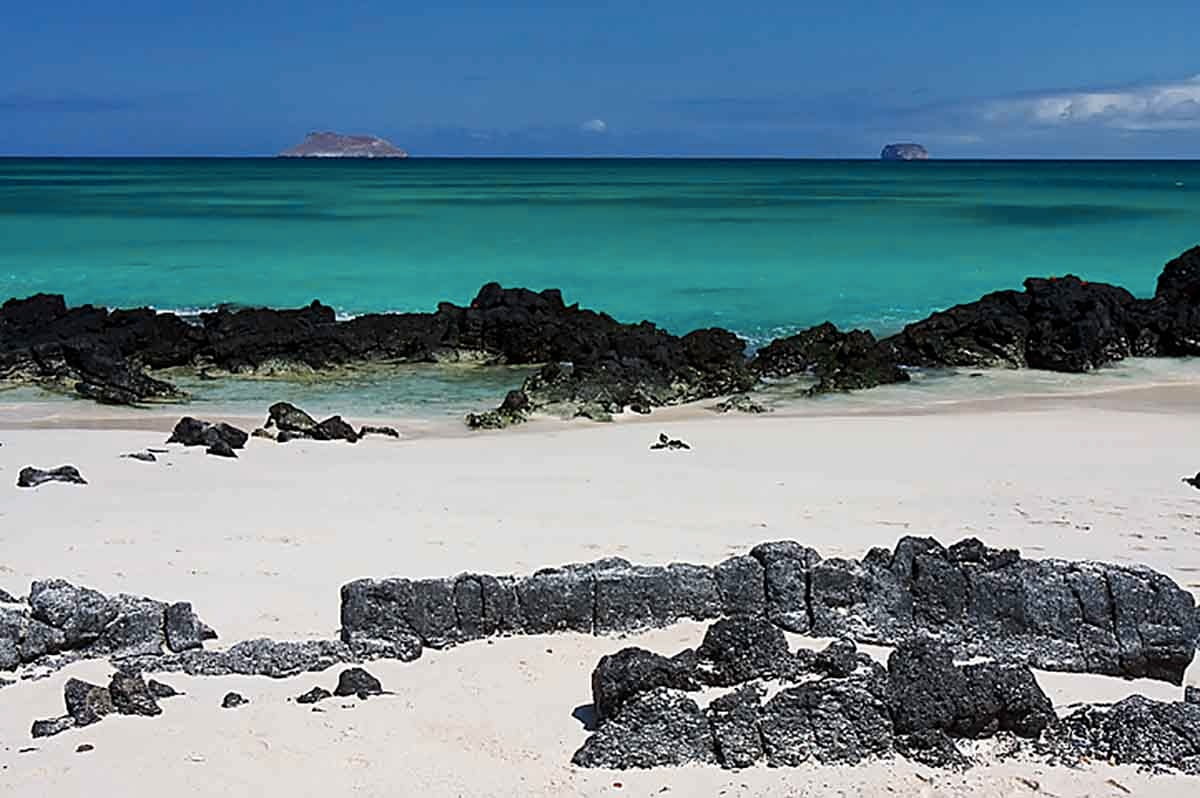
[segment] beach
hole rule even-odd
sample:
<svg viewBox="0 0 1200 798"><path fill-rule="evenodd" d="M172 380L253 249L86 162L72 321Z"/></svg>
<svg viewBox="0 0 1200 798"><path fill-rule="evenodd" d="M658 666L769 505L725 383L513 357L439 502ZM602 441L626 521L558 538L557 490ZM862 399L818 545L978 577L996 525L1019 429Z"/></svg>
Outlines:
<svg viewBox="0 0 1200 798"><path fill-rule="evenodd" d="M119 458L120 454L163 445L166 415L139 417L89 407L55 418L9 412L0 428L0 587L21 596L34 578L59 577L100 590L189 601L226 644L250 638L315 639L337 636L339 586L360 577L434 577L469 571L523 574L551 565L617 556L642 564L713 563L769 540L797 540L829 557L856 557L907 535L932 536L947 545L968 536L1033 557L1145 564L1200 595L1200 494L1179 480L1198 469L1191 434L1200 411L1200 384L1063 397L965 402L909 413L718 415L693 406L601 423L540 420L505 432L364 439L359 443L252 440L234 461L174 446L154 464ZM42 680L19 682L0 691L3 786L14 795L66 795L128 784L190 796L250 792L473 795L1070 795L1185 794L1195 780L1096 764L1078 771L1020 759L948 773L899 759L852 767L755 768L735 773L702 766L623 772L584 770L568 764L588 733L572 712L591 702L589 675L600 656L634 644L667 654L699 644L705 625L688 622L624 638L570 634L500 638L431 651L412 663L381 661L367 666L395 696L328 704L317 714L286 700L334 678L332 671L286 679L163 677L188 695L166 702L159 718L113 717L98 725L31 742L29 723L61 713L62 683L71 675L103 682L112 669L102 661L81 662ZM1165 683L1073 674L1037 674L1059 711L1077 701L1112 701L1135 691L1160 700L1179 700L1181 690ZM76 465L90 484L14 488L20 467ZM689 442L691 450L650 451L659 431ZM244 693L250 705L223 711L219 697L230 689ZM791 635L793 646L823 643ZM230 418L248 428L262 419ZM1186 684L1200 682L1194 665Z"/></svg>

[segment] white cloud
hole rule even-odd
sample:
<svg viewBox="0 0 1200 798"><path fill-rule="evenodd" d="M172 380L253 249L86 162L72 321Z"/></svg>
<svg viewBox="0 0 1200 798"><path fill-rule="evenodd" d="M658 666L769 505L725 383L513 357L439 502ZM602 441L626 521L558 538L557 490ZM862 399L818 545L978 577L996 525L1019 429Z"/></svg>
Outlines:
<svg viewBox="0 0 1200 798"><path fill-rule="evenodd" d="M1003 124L1009 123L1057 126L1088 124L1130 131L1182 130L1200 129L1200 74L1183 80L1148 84L1120 89L1046 93L1038 95L990 101L982 105L981 114L986 122Z"/></svg>
<svg viewBox="0 0 1200 798"><path fill-rule="evenodd" d="M580 129L585 132L594 133L605 133L608 129L607 123L601 119L592 119L584 122L580 125Z"/></svg>

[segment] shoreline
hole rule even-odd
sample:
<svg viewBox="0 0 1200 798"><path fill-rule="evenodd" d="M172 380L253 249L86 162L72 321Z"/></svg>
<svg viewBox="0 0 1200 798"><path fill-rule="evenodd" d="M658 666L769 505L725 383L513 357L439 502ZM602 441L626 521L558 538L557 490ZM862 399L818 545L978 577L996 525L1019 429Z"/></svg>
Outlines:
<svg viewBox="0 0 1200 798"><path fill-rule="evenodd" d="M607 422L539 414L523 424L500 430L469 430L457 416L400 416L346 412L342 414L354 424L390 424L406 439L448 439L579 430L616 425L648 425L741 418L818 419L892 418L1050 411L1069 407L1164 413L1200 413L1200 378L1183 381L1162 381L1131 385L1113 385L1086 390L939 398L932 395L913 403L894 402L853 405L845 400L861 394L842 395L821 399L796 399L776 405L766 414L749 414L736 411L721 413L712 409L720 398L658 408L646 415L626 411ZM112 408L66 397L42 401L0 402L0 430L120 430L168 433L183 415L230 423L251 430L261 425L267 416L266 407L256 416L244 408L201 403L161 404L135 408Z"/></svg>
<svg viewBox="0 0 1200 798"><path fill-rule="evenodd" d="M156 464L119 459L118 454L165 441L157 428L81 428L81 417L57 420L66 426L6 428L0 438L0 586L18 596L34 578L59 577L103 591L188 601L221 636L216 648L264 635L281 640L329 639L338 633L338 587L361 577L438 577L462 572L527 574L548 566L618 555L636 563L717 562L767 540L797 540L829 557L857 557L906 535L931 536L947 544L973 535L991 546L1019 548L1026 556L1148 565L1200 597L1200 494L1178 480L1199 466L1191 439L1200 384L1114 389L1076 398L989 403L896 414L720 416L696 407L673 408L610 423L538 421L496 434L339 442L251 440L236 462L173 446ZM570 634L501 638L429 652L413 663L380 661L367 666L395 695L313 714L287 700L332 678L327 672L275 680L258 677L160 677L187 694L154 719L121 718L29 744L29 722L62 713L62 685L69 676L104 682L111 670L103 661L78 662L44 680L21 682L1 690L5 775L19 794L113 787L131 775L164 791L189 769L188 794L214 796L246 789L344 789L347 772L366 795L393 791L398 780L426 794L574 796L677 794L787 796L836 792L871 796L893 785L900 794L999 798L1033 792L1021 778L1061 797L1116 794L1111 778L1137 794L1188 795L1196 777L1156 776L1099 763L1075 770L1038 761L982 762L963 774L940 771L899 759L850 767L751 768L734 774L709 766L613 772L575 768L568 761L588 734L572 711L590 703L589 676L599 657L636 644L667 655L699 643L703 625L684 622L622 638ZM1165 700L1179 693L1172 685L1075 674L1036 674L1060 712L1076 702L1114 700L1134 692ZM76 464L90 483L19 490L11 484L18 467ZM687 452L648 452L657 425L693 444ZM235 711L219 708L227 690L238 690L252 703ZM1200 684L1200 667L1193 662L1184 683ZM83 741L97 747L88 758L74 752ZM791 637L792 647L825 641Z"/></svg>

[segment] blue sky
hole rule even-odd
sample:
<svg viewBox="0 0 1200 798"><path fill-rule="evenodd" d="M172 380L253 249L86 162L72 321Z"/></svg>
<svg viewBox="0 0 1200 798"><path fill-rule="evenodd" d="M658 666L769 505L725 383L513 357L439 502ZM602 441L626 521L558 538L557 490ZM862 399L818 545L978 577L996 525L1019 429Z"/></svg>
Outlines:
<svg viewBox="0 0 1200 798"><path fill-rule="evenodd" d="M123 1L71 0L41 3L0 0L0 155L271 155L316 128L383 135L417 155L693 155L873 157L887 141L916 140L945 157L1200 157L1200 3L1152 0L1142 2L1019 0L1003 2L843 2L663 0L443 2L291 0Z"/></svg>

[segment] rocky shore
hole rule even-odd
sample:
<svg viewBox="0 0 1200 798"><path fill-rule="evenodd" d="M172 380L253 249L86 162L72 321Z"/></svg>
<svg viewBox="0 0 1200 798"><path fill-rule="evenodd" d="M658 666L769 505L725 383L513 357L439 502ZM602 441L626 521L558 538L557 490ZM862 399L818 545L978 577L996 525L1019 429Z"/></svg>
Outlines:
<svg viewBox="0 0 1200 798"><path fill-rule="evenodd" d="M1200 630L1194 598L1167 577L1149 569L1026 558L967 539L947 548L929 538L905 537L891 551L873 550L860 560L827 559L794 541L769 542L716 565L637 566L618 558L541 570L524 577L466 574L446 579L363 579L341 588L341 641L280 642L264 639L240 642L223 651L204 647L217 636L187 604L124 595L112 597L60 580L35 581L27 598L0 608L0 670L15 670L25 678L83 659L108 658L116 670L107 687L71 678L63 687L67 714L32 722L35 739L90 725L109 714L159 716L158 699L178 695L174 688L144 677L145 672L178 671L193 676L249 675L282 678L362 660L416 660L423 651L499 635L545 635L566 631L612 636L672 624L682 619L715 620L698 646L669 657L631 646L602 658L591 676L593 733L573 757L575 765L620 769L707 762L736 770L754 765L849 764L900 755L933 767L964 768L971 764L958 742L1004 735L1028 741L1011 750L1077 762L1095 758L1200 774L1200 708L1192 692L1173 704L1135 696L1113 706L1085 706L1060 719L1030 668L1166 680L1178 685L1193 658ZM343 671L334 693L319 687L297 699L302 704L337 696L382 694L378 680L359 667ZM790 650L784 631L838 639L821 652ZM885 667L857 650L856 641L895 646ZM691 696L703 688L728 690L700 705ZM229 709L246 701L232 692L221 704Z"/></svg>
<svg viewBox="0 0 1200 798"><path fill-rule="evenodd" d="M1169 262L1160 275L1154 297L1140 300L1121 288L1073 277L1028 279L1023 291L1005 290L930 316L881 341L862 330L843 331L827 323L772 342L748 358L745 340L717 327L675 336L648 322L623 324L602 313L566 304L558 290L536 292L488 284L466 308L443 302L434 313L373 314L338 322L332 309L317 302L297 310L224 309L201 315L195 323L170 313L67 306L62 296L45 294L7 301L0 309L0 380L35 384L75 393L102 403L127 404L185 399L184 394L162 376L166 370L185 369L209 376L267 372L319 372L347 365L458 361L541 366L496 410L469 416L470 426L494 428L517 422L536 410L601 419L626 410L649 412L652 408L744 393L760 381L802 375L816 379L811 393L857 390L908 380L910 368L1001 367L1083 372L1131 357L1187 357L1200 351L1200 250L1197 246Z"/></svg>

